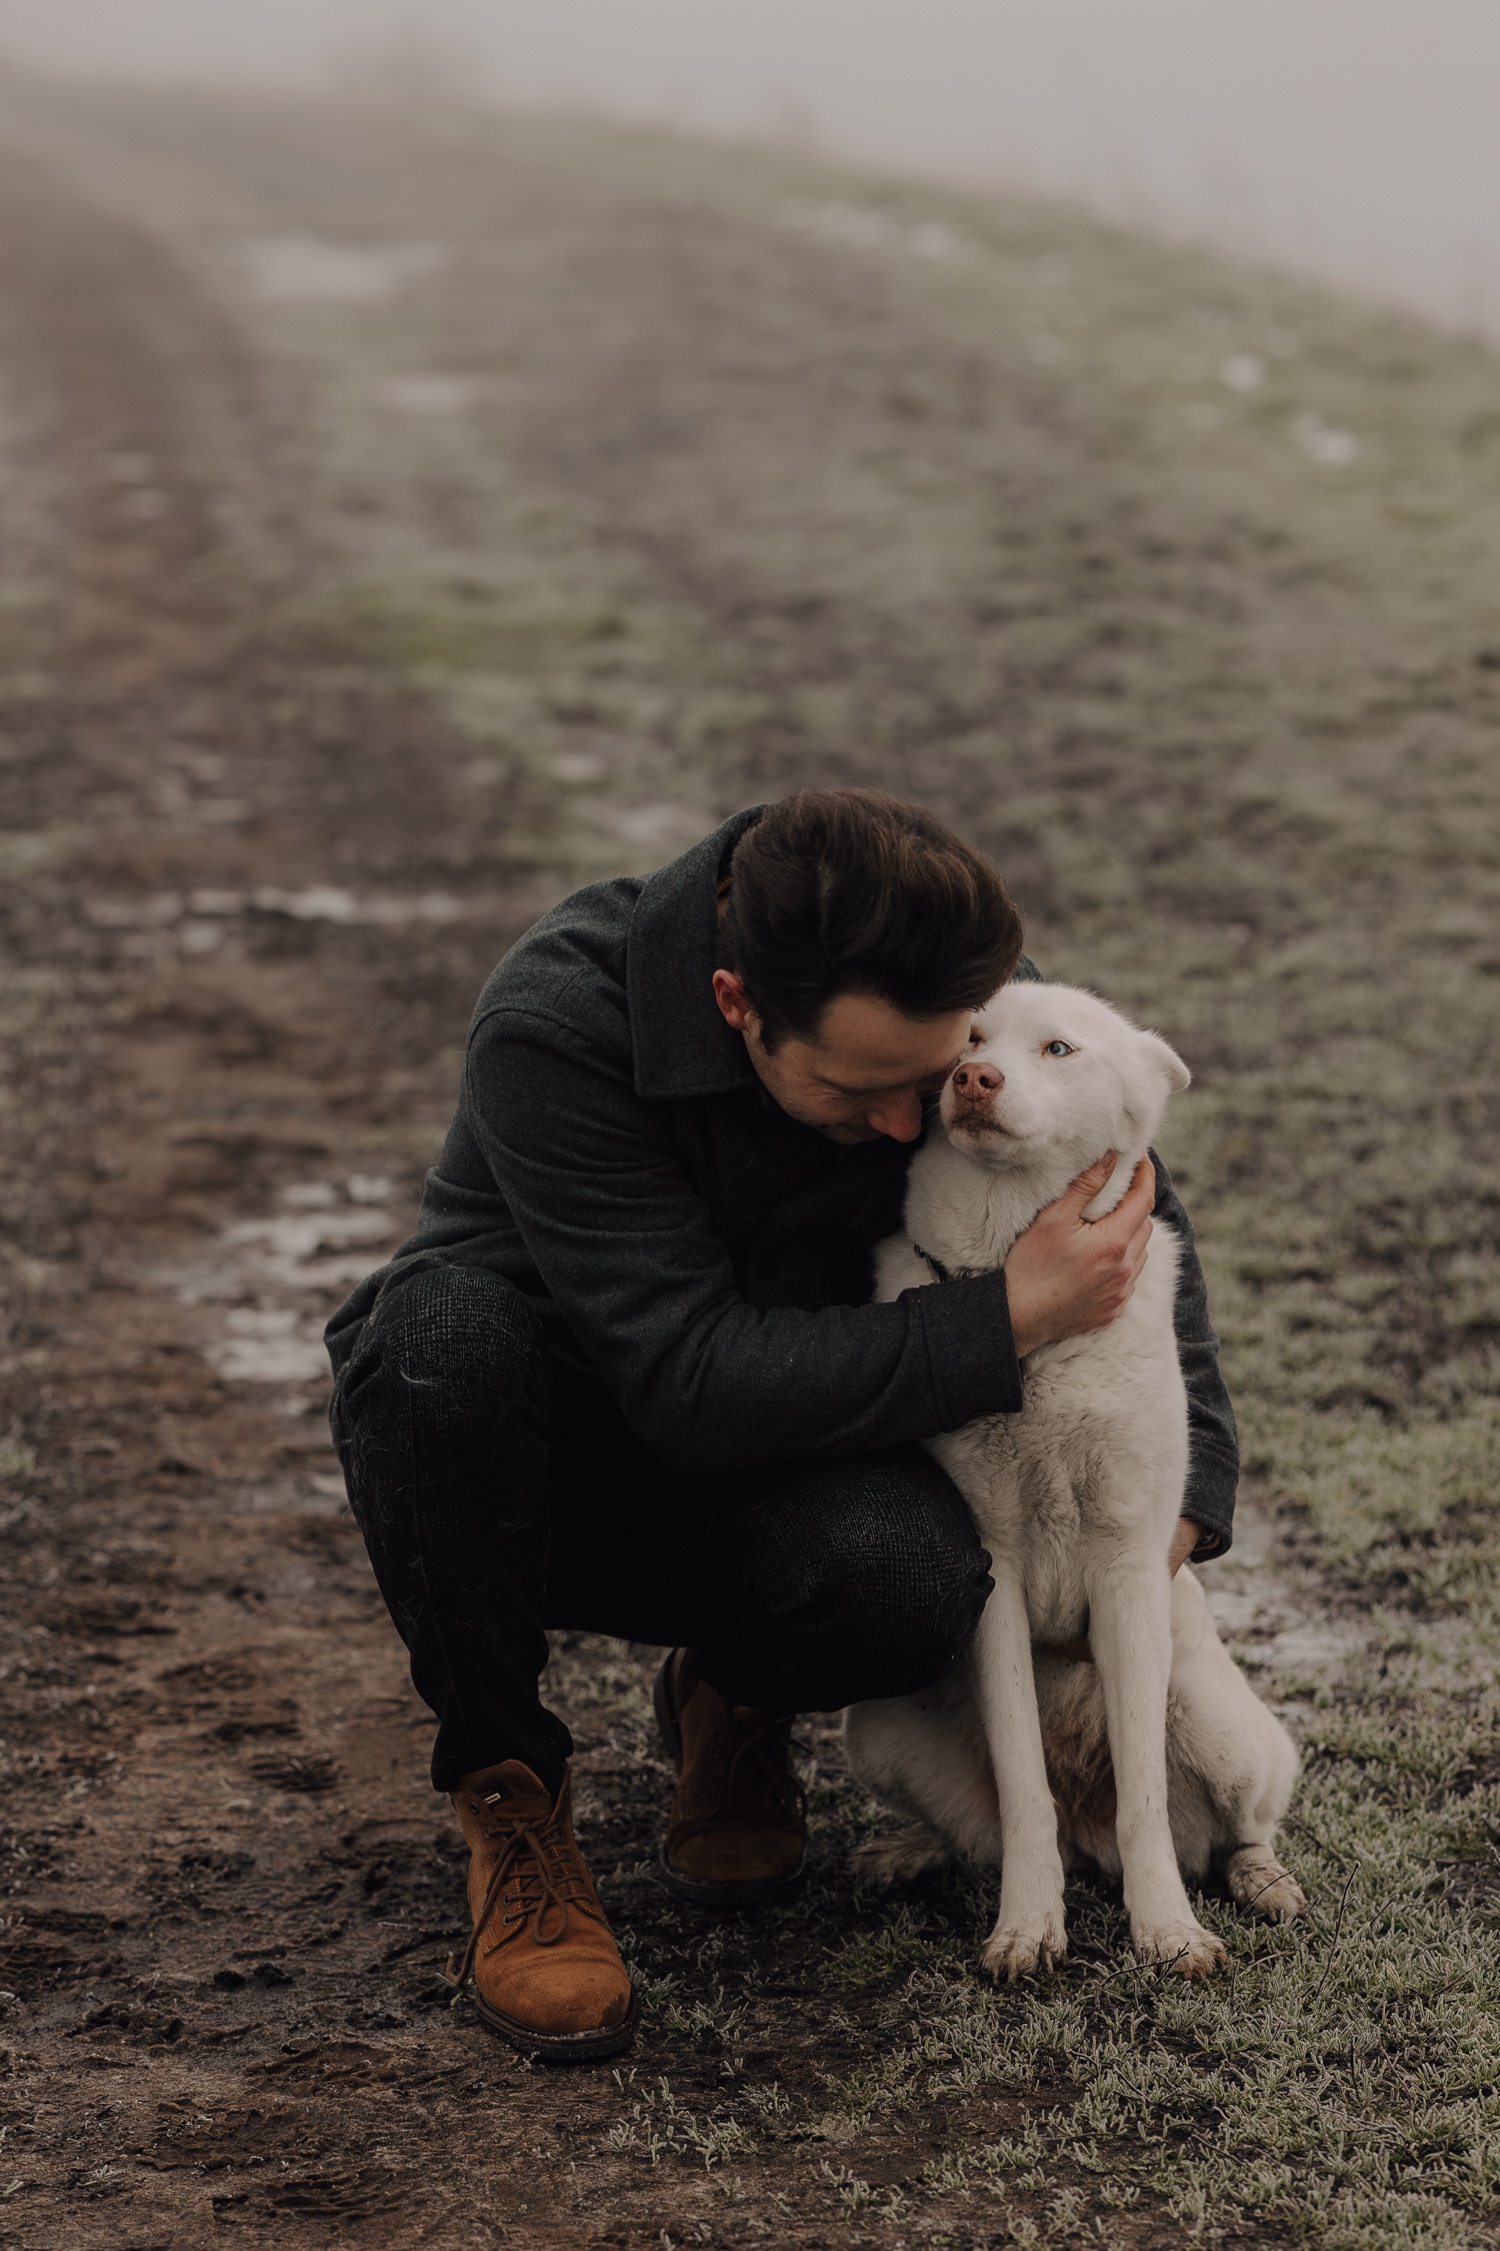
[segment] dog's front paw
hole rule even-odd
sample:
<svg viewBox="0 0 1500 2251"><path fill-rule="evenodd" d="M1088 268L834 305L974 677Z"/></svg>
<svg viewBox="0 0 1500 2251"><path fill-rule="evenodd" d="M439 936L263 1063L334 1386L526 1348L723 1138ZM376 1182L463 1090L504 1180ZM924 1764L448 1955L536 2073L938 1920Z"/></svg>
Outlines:
<svg viewBox="0 0 1500 2251"><path fill-rule="evenodd" d="M1245 1847L1230 1855L1225 1864L1225 1878L1232 1896L1243 1909L1267 1920L1287 1922L1308 1911L1308 1901L1295 1879L1265 1847Z"/></svg>
<svg viewBox="0 0 1500 2251"><path fill-rule="evenodd" d="M998 1922L986 1941L981 1956L982 1967L994 1977L1013 1981L1044 1968L1051 1970L1067 1956L1067 1940L1064 1922L1060 1913L1024 1923Z"/></svg>
<svg viewBox="0 0 1500 2251"><path fill-rule="evenodd" d="M1133 1930L1132 1937L1136 1955L1142 1962L1154 1962L1186 1978L1195 1979L1209 1976L1227 1962L1227 1951L1220 1940L1193 1920L1184 1922Z"/></svg>
<svg viewBox="0 0 1500 2251"><path fill-rule="evenodd" d="M912 1879L943 1864L950 1854L947 1840L935 1829L924 1823L915 1823L894 1832L867 1840L857 1848L852 1860L856 1882L862 1887L881 1888Z"/></svg>

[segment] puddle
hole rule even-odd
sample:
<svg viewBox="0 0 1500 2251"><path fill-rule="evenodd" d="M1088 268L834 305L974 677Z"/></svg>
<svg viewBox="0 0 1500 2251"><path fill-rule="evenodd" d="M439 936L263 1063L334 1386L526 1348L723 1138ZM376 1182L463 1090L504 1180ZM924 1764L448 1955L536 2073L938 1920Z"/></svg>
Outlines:
<svg viewBox="0 0 1500 2251"><path fill-rule="evenodd" d="M367 303L386 299L409 282L437 270L447 262L449 253L442 245L421 240L376 245L350 245L310 235L287 235L254 239L239 246L239 257L252 287L263 300L283 302Z"/></svg>
<svg viewBox="0 0 1500 2251"><path fill-rule="evenodd" d="M188 955L207 955L218 951L223 943L224 929L218 922L187 922L182 925L176 935L181 952Z"/></svg>
<svg viewBox="0 0 1500 2251"><path fill-rule="evenodd" d="M313 1288L358 1280L371 1264L361 1247L383 1241L389 1233L389 1216L383 1208L354 1208L294 1212L267 1219L237 1223L226 1229L221 1241L235 1253L247 1254L238 1262L242 1271L253 1270L256 1280L294 1289Z"/></svg>
<svg viewBox="0 0 1500 2251"><path fill-rule="evenodd" d="M341 887L315 886L297 893L261 886L251 894L249 905L261 913L285 915L297 920L394 926L416 922L448 922L460 918L466 912L464 901L450 894L431 893L413 897L379 897L362 899Z"/></svg>
<svg viewBox="0 0 1500 2251"><path fill-rule="evenodd" d="M1293 426L1293 435L1303 451L1310 459L1324 466L1342 467L1350 465L1360 454L1360 443L1353 433L1328 425L1316 414L1305 414L1298 417Z"/></svg>
<svg viewBox="0 0 1500 2251"><path fill-rule="evenodd" d="M1276 1520L1252 1492L1242 1488L1235 1513L1235 1545L1225 1563L1209 1565L1200 1575L1208 1605L1227 1645L1252 1673L1300 1675L1337 1671L1368 1641L1368 1630L1341 1615L1331 1614L1300 1598L1294 1579L1277 1563L1275 1552Z"/></svg>
<svg viewBox="0 0 1500 2251"><path fill-rule="evenodd" d="M1224 1638L1247 1667L1260 1671L1300 1673L1338 1668L1367 1641L1366 1633L1343 1618L1306 1611L1288 1600L1284 1581L1271 1565L1258 1586L1206 1588L1209 1608Z"/></svg>
<svg viewBox="0 0 1500 2251"><path fill-rule="evenodd" d="M834 200L816 204L794 203L786 208L787 221L801 231L848 246L910 256L929 261L947 261L959 255L963 246L952 230L939 222L925 221L914 222L868 207Z"/></svg>
<svg viewBox="0 0 1500 2251"><path fill-rule="evenodd" d="M461 413L474 402L477 387L469 378L432 373L403 375L386 379L379 387L379 395L383 403L399 412L419 416L444 417Z"/></svg>
<svg viewBox="0 0 1500 2251"><path fill-rule="evenodd" d="M608 761L596 751L579 750L557 752L552 756L551 764L553 773L557 779L570 786L581 786L599 782L605 779L609 770Z"/></svg>
<svg viewBox="0 0 1500 2251"><path fill-rule="evenodd" d="M352 1175L290 1183L278 1194L278 1209L267 1217L231 1223L201 1256L159 1277L180 1301L204 1309L209 1332L199 1349L226 1381L290 1387L282 1403L288 1412L301 1414L314 1402L302 1386L326 1385L329 1370L322 1339L322 1325L352 1285L382 1262L410 1227L411 1214L393 1209L394 1185L382 1175Z"/></svg>
<svg viewBox="0 0 1500 2251"><path fill-rule="evenodd" d="M465 900L448 893L428 893L412 897L390 896L363 897L343 887L315 885L296 892L263 885L250 893L218 889L155 893L143 898L92 897L83 902L84 915L95 927L138 933L173 929L180 949L187 954L210 954L223 943L225 924L251 914L282 916L303 922L324 921L342 925L398 927L419 923L448 923L461 918L468 910ZM228 800L216 813L220 819L240 818L248 809Z"/></svg>
<svg viewBox="0 0 1500 2251"><path fill-rule="evenodd" d="M319 1375L326 1363L320 1338L305 1332L295 1309L235 1308L223 1316L224 1337L206 1355L219 1374L230 1381L298 1384Z"/></svg>
<svg viewBox="0 0 1500 2251"><path fill-rule="evenodd" d="M137 899L90 898L84 901L84 916L95 927L106 929L139 929L165 926L178 920L183 914L185 901L180 893L164 892Z"/></svg>
<svg viewBox="0 0 1500 2251"><path fill-rule="evenodd" d="M1261 388L1266 378L1266 364L1258 355L1250 353L1237 353L1229 356L1222 363L1219 370L1220 379L1224 386L1239 393L1249 393Z"/></svg>
<svg viewBox="0 0 1500 2251"><path fill-rule="evenodd" d="M1278 1633L1268 1642L1245 1646L1241 1652L1247 1666L1280 1674L1299 1674L1340 1670L1354 1654L1366 1645L1368 1634L1340 1620L1309 1618Z"/></svg>

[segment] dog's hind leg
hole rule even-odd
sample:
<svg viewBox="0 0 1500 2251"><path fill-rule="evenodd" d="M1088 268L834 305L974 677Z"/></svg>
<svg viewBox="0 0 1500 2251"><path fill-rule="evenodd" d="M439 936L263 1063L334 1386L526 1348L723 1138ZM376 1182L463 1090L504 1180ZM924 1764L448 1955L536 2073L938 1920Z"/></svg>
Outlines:
<svg viewBox="0 0 1500 2251"><path fill-rule="evenodd" d="M1228 1888L1239 1905L1266 1920L1289 1921L1305 1911L1308 1903L1294 1877L1280 1864L1274 1849L1276 1829L1286 1814L1297 1772L1298 1754L1287 1732L1257 1696L1219 1639L1199 1585L1188 1570L1183 1570L1173 1587L1173 1665L1170 1696L1169 1751L1176 1775L1190 1781L1206 1815L1211 1849L1222 1862Z"/></svg>
<svg viewBox="0 0 1500 2251"><path fill-rule="evenodd" d="M944 1865L953 1853L950 1843L937 1829L924 1822L915 1822L889 1833L865 1840L857 1848L853 1857L855 1879L860 1885L878 1889L914 1879Z"/></svg>
<svg viewBox="0 0 1500 2251"><path fill-rule="evenodd" d="M1309 1903L1299 1884L1270 1849L1257 1844L1238 1847L1226 1856L1224 1867L1225 1879L1232 1896L1246 1911L1271 1921L1290 1921L1307 1911Z"/></svg>
<svg viewBox="0 0 1500 2251"><path fill-rule="evenodd" d="M993 1782L963 1666L946 1680L920 1694L853 1705L844 1714L844 1743L854 1775L884 1804L909 1819L899 1832L867 1841L854 1855L857 1879L877 1885L908 1879L940 1864L958 1850L979 1860L999 1860L999 1844Z"/></svg>

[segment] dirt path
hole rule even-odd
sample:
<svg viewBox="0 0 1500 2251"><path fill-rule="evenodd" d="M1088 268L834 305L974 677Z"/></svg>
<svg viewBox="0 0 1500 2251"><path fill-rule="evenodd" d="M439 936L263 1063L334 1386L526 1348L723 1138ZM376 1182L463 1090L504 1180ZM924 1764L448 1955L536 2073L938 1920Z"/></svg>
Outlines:
<svg viewBox="0 0 1500 2251"><path fill-rule="evenodd" d="M40 89L0 85L0 850L7 1081L0 1109L0 1465L7 1535L5 2065L0 2241L23 2248L466 2242L598 2246L1186 2242L1484 2243L1485 2133L1493 1666L1426 1676L1411 1620L1492 1583L1491 1523L1465 1481L1485 1406L1493 1198L1479 1179L1490 1097L1451 1074L1452 1026L1484 1045L1470 983L1494 971L1485 859L1499 660L1487 639L1490 372L1241 277L1233 285L1040 214L928 207L665 144L432 111ZM824 1724L813 1727L816 1883L798 1910L701 1927L669 1908L650 1873L666 1791L634 1656L595 1642L560 1649L552 1678L580 1745L582 1828L648 2001L641 2044L619 2073L527 2073L453 2005L440 1970L461 1926L460 1859L425 1777L427 1739L323 1439L322 1316L407 1228L448 1113L466 1012L494 957L552 896L605 868L656 863L735 803L839 775L917 787L1004 859L1045 960L1166 1021L1202 1080L1174 1158L1201 1219L1260 1478L1311 1517L1263 1516L1223 1600L1312 1745L1298 1853L1325 1910L1305 1931L1257 1936L1212 1905L1237 1955L1232 1986L1188 1996L1126 1964L1117 1903L1077 1886L1067 1978L998 1997L971 1974L986 1886L961 1876L879 1903L849 1896L844 1855L865 1822ZM1388 446L1390 467L1337 485L1291 433L1309 401ZM1250 339L1281 421L1231 423L1217 355ZM1343 1559L1334 1635L1270 1561L1311 1563L1317 1536ZM1369 1892L1358 1946L1336 1903L1356 1865ZM1376 1037L1391 993L1416 1025L1399 1057ZM1477 1232L1457 1266L1444 1216L1462 1197ZM1402 546L1398 603L1371 528ZM1429 424L1399 423L1419 374Z"/></svg>
<svg viewBox="0 0 1500 2251"><path fill-rule="evenodd" d="M319 681L316 661L267 644L177 434L207 388L217 409L249 375L237 343L146 241L18 168L5 180L7 345L42 466L18 459L13 482L36 487L42 538L32 631L46 648L46 674L10 717L17 827L33 840L34 880L11 898L11 996L28 1023L29 1103L10 1116L31 1245L4 1380L40 1467L18 1512L10 1839L20 1882L6 1949L6 1981L29 2010L18 2076L7 2240L28 2243L198 2242L226 2218L347 2220L388 2206L434 2115L489 2054L448 2040L433 1981L454 1914L451 1854L420 1783L423 1750L320 1427L320 1385L306 1339L347 1245L381 1245L400 1229L391 1174L410 1196L412 1118L378 1053L390 956L330 977L317 962L317 928L273 912L226 943L225 902L343 844L342 876L364 872L351 835L395 855L407 792L380 771L382 742L419 754L425 715L391 696ZM321 805L307 814L307 699L320 701ZM246 1214L299 1228L290 1244L234 1240ZM282 1369L274 1394L233 1381L258 1355ZM372 770L389 789L373 838L359 811ZM464 2195L453 2175L432 2202L431 2221ZM247 1292L240 1271L254 1258L278 1274ZM487 916L486 948L505 941L504 908Z"/></svg>
<svg viewBox="0 0 1500 2251"><path fill-rule="evenodd" d="M473 748L345 631L265 627L246 559L220 527L240 495L213 489L190 442L244 417L275 448L266 377L243 339L145 231L120 224L48 169L15 160L4 177L6 346L13 401L12 495L37 532L18 600L34 662L9 708L11 813L27 883L9 894L9 975L20 1097L8 1118L18 1301L3 1372L21 1497L11 1512L11 1901L4 1960L14 2019L3 2241L106 2245L343 2239L651 2243L723 2202L702 2163L737 2147L722 2096L751 2071L768 2087L830 2058L825 2011L790 1988L764 2001L765 2054L742 2021L736 2054L703 2000L664 2015L625 2069L630 2089L670 2056L674 2081L644 2097L651 2139L698 2170L641 2171L607 2142L643 2104L612 2074L528 2075L453 2008L441 1965L462 1932L461 1857L425 1775L427 1728L367 1571L323 1429L322 1315L407 1227L469 1001L488 965L547 895L534 872L472 861L435 775ZM667 1785L640 1724L639 1676L584 1654L572 1699L595 1866L634 1928L646 1978L671 1955L709 1995L717 1938L665 1915L646 1870ZM775 2207L799 2236L797 2175L774 2166ZM938 2145L901 2130L896 2170Z"/></svg>

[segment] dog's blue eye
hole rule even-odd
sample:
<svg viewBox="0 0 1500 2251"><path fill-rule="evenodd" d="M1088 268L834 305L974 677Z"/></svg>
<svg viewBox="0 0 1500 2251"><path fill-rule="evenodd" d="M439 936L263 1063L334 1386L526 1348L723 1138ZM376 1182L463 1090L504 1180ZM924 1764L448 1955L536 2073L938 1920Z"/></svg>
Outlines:
<svg viewBox="0 0 1500 2251"><path fill-rule="evenodd" d="M1061 1057L1072 1054L1075 1050L1069 1043L1060 1039L1055 1039L1048 1044L1044 1051L1047 1055Z"/></svg>

